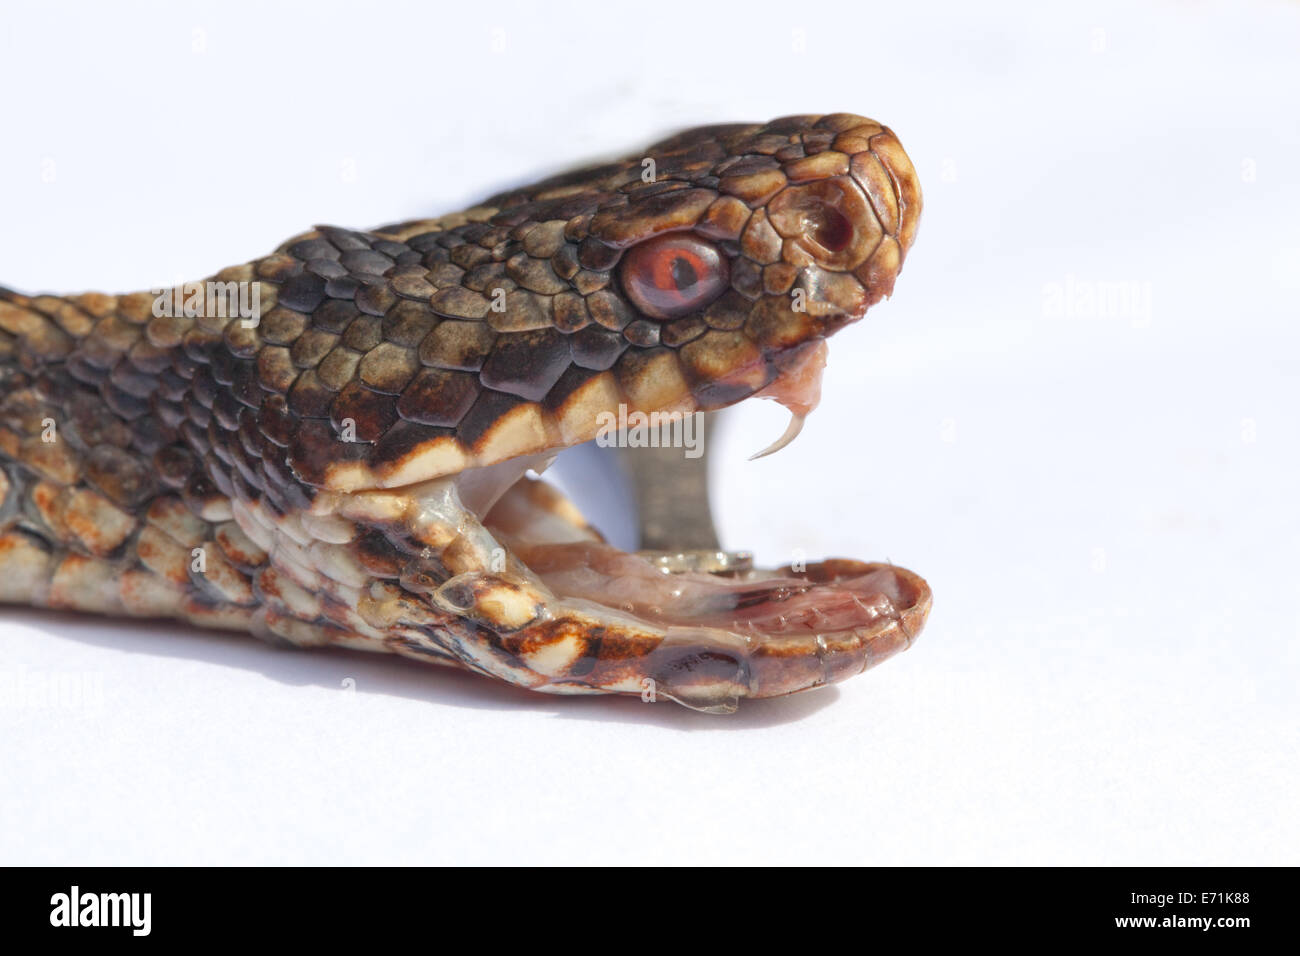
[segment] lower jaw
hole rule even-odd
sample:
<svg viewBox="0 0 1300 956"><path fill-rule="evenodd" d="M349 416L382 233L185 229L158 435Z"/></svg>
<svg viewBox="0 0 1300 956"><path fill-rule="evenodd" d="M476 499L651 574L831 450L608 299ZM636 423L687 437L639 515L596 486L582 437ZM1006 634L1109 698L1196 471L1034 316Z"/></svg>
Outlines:
<svg viewBox="0 0 1300 956"><path fill-rule="evenodd" d="M921 577L894 565L839 559L765 570L753 567L744 556L715 551L625 552L606 543L566 498L544 481L522 476L485 515L484 526L564 604L602 608L620 619L632 618L666 636L644 665L674 700L700 710L734 710L734 696L776 697L837 682L870 668L909 647L923 627L931 605L931 590Z"/></svg>

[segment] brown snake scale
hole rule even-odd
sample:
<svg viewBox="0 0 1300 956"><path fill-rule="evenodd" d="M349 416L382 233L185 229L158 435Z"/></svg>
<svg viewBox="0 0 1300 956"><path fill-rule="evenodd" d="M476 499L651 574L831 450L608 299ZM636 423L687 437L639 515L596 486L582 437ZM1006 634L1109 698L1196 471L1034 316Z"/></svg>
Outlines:
<svg viewBox="0 0 1300 956"><path fill-rule="evenodd" d="M617 163L583 169L496 196L463 213L360 231L323 226L289 240L269 256L219 271L199 293L159 294L30 296L0 289L0 601L115 615L176 618L296 645L374 649L461 667L535 690L556 693L629 693L715 711L733 710L739 698L776 696L844 679L910 645L931 606L926 582L896 566L839 559L773 571L663 567L607 545L566 498L524 470L597 434L601 413L712 411L754 395L777 398L801 416L815 404L826 338L890 293L916 231L922 199L913 167L890 129L857 115L833 114L691 130ZM253 319L226 308L229 289L259 304Z"/></svg>

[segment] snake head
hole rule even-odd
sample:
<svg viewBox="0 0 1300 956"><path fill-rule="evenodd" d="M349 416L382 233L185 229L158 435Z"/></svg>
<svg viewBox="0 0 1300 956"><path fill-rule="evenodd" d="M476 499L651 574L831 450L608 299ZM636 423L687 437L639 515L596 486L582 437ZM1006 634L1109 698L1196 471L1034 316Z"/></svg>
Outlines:
<svg viewBox="0 0 1300 956"><path fill-rule="evenodd" d="M660 322L659 340L675 347L697 407L718 408L755 394L768 394L791 406L799 421L816 402L814 374L825 360L819 342L890 294L916 232L922 204L917 174L892 131L865 117L838 112L829 116L788 116L761 126L705 126L666 140L649 149L655 181L635 187L592 217L588 236L625 250L619 267L621 287L642 313Z"/></svg>
<svg viewBox="0 0 1300 956"><path fill-rule="evenodd" d="M627 190L626 199L613 200L592 219L588 235L628 250L620 269L623 288L644 314L678 324L669 338L683 337L700 330L740 331L759 348L782 349L825 334L855 319L890 292L915 235L921 209L921 195L915 171L892 132L871 120L848 114L784 117L763 126L706 127L683 133L649 149L653 182ZM709 175L694 177L708 162Z"/></svg>
<svg viewBox="0 0 1300 956"><path fill-rule="evenodd" d="M891 293L919 223L921 194L916 172L893 132L872 120L851 114L785 117L761 126L713 126L688 131L652 147L642 164L644 181L609 199L589 223L588 237L624 251L618 267L622 289L644 318L660 321L659 341L676 349L681 369L696 408L717 409L753 395L777 399L793 414L785 435L754 457L770 454L792 442L819 399L821 375L826 359L825 338Z"/></svg>
<svg viewBox="0 0 1300 956"><path fill-rule="evenodd" d="M851 114L784 117L763 125L708 126L687 131L650 147L639 163L630 161L561 178L558 189L595 188L604 195L590 221L574 223L584 235L578 254L612 268L618 281L611 289L631 306L634 337L674 349L697 408L721 407L762 391L795 365L806 364L810 348L890 294L915 235L921 210L921 194L916 172L893 132L875 121Z"/></svg>
<svg viewBox="0 0 1300 956"><path fill-rule="evenodd" d="M258 273L277 281L279 304L297 312L327 308L332 330L362 312L378 334L344 339L351 350L370 348L359 363L327 359L295 384L287 405L328 410L330 420L299 433L290 457L294 472L310 484L339 490L400 486L511 458L566 447L597 437L604 416L627 411L688 412L721 408L753 395L774 398L791 408L797 425L816 403L827 337L890 293L916 231L922 198L914 169L891 130L859 115L833 114L692 129L617 162L583 168L490 198L478 207L441 219L394 224L364 235L325 227L288 243ZM317 277L312 258L337 248L347 269L373 270L371 274ZM355 421L357 441L341 446L334 438L344 422Z"/></svg>

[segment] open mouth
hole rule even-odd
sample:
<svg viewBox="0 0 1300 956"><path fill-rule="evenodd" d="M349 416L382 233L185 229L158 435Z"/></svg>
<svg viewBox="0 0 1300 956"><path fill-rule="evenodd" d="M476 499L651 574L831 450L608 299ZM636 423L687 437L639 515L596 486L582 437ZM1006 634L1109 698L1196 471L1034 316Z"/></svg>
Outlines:
<svg viewBox="0 0 1300 956"><path fill-rule="evenodd" d="M518 668L548 676L531 682L533 689L581 694L583 687L631 693L650 691L699 710L727 712L742 697L774 697L830 684L854 675L909 647L925 622L931 603L930 589L918 575L893 565L839 558L760 570L745 553L720 550L712 536L702 460L694 465L695 484L669 473L688 461L680 448L660 447L638 464L646 483L668 493L640 497L639 506L665 510L655 521L641 515L643 527L662 528L636 552L616 548L585 520L581 507L540 476L555 458L552 453L521 456L383 494L401 499L406 533L453 555L460 549L477 553L466 573L453 566L429 567L430 553L406 548L412 559L402 575L402 587L460 619L482 612L495 632L491 648L452 644L460 663L519 681ZM824 347L777 379L764 393L789 407L796 423L817 404ZM499 573L495 584L484 585L483 564ZM459 544L448 545L448 528L454 528ZM348 497L352 504L369 496L364 492Z"/></svg>
<svg viewBox="0 0 1300 956"><path fill-rule="evenodd" d="M931 592L920 576L893 565L838 558L767 569L756 568L746 554L724 551L713 536L701 459L692 484L673 473L690 460L682 448L661 442L654 460L636 464L644 493L638 496L643 513L641 550L625 551L610 544L583 516L581 490L576 504L540 476L561 449L601 435L596 427L579 429L580 439L513 451L490 462L428 475L443 460L418 448L392 474L412 480L320 491L304 512L279 514L257 502L234 502L234 521L276 566L259 578L260 593L275 604L266 611L266 628L299 644L334 643L457 665L536 691L561 694L614 693L669 699L699 710L730 713L742 698L776 697L844 680L909 647L927 619ZM818 400L827 344L820 338L794 347L775 361L764 385L747 387L749 396L774 399L791 411L791 426L763 455L789 445ZM686 417L704 414L690 395L651 404L652 415ZM720 376L725 406L741 399L728 376ZM735 367L736 383L754 381L754 369ZM322 621L306 629L289 619Z"/></svg>

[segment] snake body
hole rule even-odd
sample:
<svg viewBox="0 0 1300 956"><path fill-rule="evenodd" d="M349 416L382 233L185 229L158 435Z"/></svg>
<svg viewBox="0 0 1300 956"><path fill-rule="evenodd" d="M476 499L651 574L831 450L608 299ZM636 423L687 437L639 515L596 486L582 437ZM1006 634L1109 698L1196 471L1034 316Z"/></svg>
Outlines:
<svg viewBox="0 0 1300 956"><path fill-rule="evenodd" d="M892 131L862 116L837 114L693 129L616 163L581 169L496 196L463 213L360 231L322 226L290 239L269 256L223 270L199 286L128 294L30 295L0 290L0 601L115 615L174 618L299 646L347 646L459 667L540 692L628 693L726 712L741 698L777 696L842 680L910 645L927 616L931 592L919 577L896 566L839 559L773 571L666 567L608 546L569 500L524 470L598 433L602 413L711 411L759 393L807 411L805 380L819 371L826 338L890 293L914 235L922 203L915 173Z"/></svg>

